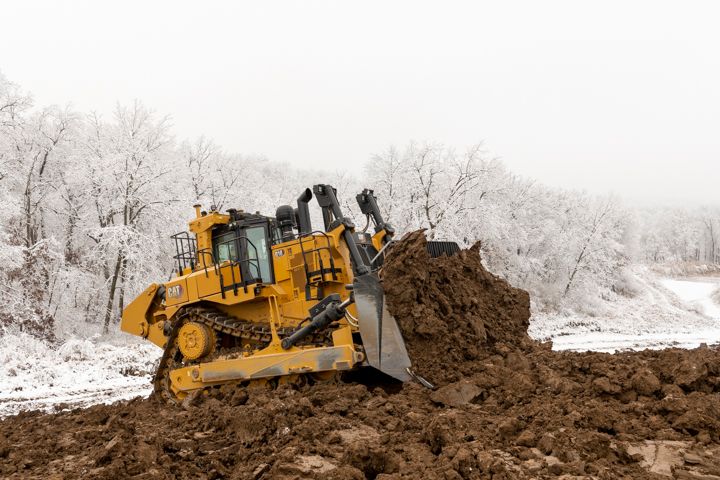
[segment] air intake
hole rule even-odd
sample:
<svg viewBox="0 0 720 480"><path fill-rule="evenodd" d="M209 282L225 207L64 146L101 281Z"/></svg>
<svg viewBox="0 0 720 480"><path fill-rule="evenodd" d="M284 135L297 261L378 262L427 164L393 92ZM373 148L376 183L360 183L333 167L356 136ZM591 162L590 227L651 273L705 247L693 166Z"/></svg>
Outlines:
<svg viewBox="0 0 720 480"><path fill-rule="evenodd" d="M459 252L460 248L456 242L444 241L427 241L427 250L431 257L435 258L439 257L443 255L451 256Z"/></svg>

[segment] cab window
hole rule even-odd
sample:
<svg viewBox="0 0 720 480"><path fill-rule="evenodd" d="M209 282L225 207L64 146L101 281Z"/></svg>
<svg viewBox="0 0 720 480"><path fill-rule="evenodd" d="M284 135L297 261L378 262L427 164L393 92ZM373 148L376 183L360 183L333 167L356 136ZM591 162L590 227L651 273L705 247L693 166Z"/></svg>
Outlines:
<svg viewBox="0 0 720 480"><path fill-rule="evenodd" d="M248 227L245 232L248 240L248 247L247 258L249 259L248 268L252 275L262 279L263 283L272 283L271 267L270 263L267 230L263 225L256 227Z"/></svg>
<svg viewBox="0 0 720 480"><path fill-rule="evenodd" d="M217 236L215 246L216 244L216 262L219 264L229 260L238 261L237 242L235 240L235 234L233 231Z"/></svg>

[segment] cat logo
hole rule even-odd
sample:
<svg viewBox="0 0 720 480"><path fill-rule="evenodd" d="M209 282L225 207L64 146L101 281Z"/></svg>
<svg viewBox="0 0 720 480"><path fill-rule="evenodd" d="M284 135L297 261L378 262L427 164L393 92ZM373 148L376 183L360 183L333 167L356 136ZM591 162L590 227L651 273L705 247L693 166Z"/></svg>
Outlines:
<svg viewBox="0 0 720 480"><path fill-rule="evenodd" d="M167 296L170 298L179 298L182 296L183 292L182 286L178 284L178 285L169 286L167 289Z"/></svg>

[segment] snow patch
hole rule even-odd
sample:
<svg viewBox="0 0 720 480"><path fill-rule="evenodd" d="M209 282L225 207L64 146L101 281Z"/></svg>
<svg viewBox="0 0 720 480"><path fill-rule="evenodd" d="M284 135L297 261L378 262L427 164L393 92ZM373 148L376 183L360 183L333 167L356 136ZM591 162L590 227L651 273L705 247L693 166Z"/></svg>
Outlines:
<svg viewBox="0 0 720 480"><path fill-rule="evenodd" d="M671 347L694 348L703 343L710 344L720 343L720 308L711 299L712 292L720 286L720 277L704 277L679 280L669 279L660 279L646 268L639 267L631 270L627 281L637 293L632 297L619 296L605 303L605 311L595 317L572 312L557 314L534 313L528 333L537 340L552 340L554 350L587 350L612 352L622 350L655 349Z"/></svg>
<svg viewBox="0 0 720 480"><path fill-rule="evenodd" d="M0 362L4 367L0 372L0 416L12 415L22 410L39 409L48 411L58 404L75 407L96 403L108 403L137 396L147 396L151 391L151 378L162 350L149 343L126 342L116 343L91 339L70 338L58 347L23 333L3 335L0 344Z"/></svg>
<svg viewBox="0 0 720 480"><path fill-rule="evenodd" d="M720 283L720 279L713 277L699 277L679 280L671 279L662 279L661 283L685 302L691 305L700 313L720 321L720 307L715 302L712 297L715 291Z"/></svg>

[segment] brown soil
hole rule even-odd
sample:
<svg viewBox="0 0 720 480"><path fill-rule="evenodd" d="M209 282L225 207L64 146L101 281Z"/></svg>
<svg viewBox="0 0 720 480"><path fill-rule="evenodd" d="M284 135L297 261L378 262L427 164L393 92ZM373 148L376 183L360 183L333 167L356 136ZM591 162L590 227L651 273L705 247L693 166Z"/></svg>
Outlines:
<svg viewBox="0 0 720 480"><path fill-rule="evenodd" d="M451 257L430 258L425 247L426 239L422 230L407 235L394 247L383 269L383 278L390 312L397 320L405 339L414 368L436 385L452 382L476 372L476 362L486 355L488 345L503 342L519 345L527 345L531 342L527 334L530 315L529 293L513 287L503 280L488 272L482 265L477 246Z"/></svg>
<svg viewBox="0 0 720 480"><path fill-rule="evenodd" d="M49 415L31 411L0 421L0 478L98 478L377 479L570 478L713 478L720 473L720 349L708 348L615 354L551 352L550 345L532 342L525 334L529 315L527 294L484 271L476 251L468 250L453 258L427 259L422 234L415 233L396 246L384 270L388 302L403 331L416 369L439 386L434 392L414 383L382 383L366 374L342 384L325 384L301 388L231 390L183 409L165 407L148 398Z"/></svg>

